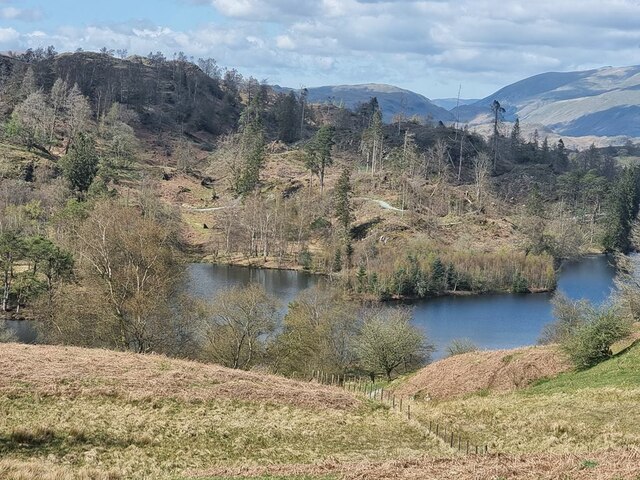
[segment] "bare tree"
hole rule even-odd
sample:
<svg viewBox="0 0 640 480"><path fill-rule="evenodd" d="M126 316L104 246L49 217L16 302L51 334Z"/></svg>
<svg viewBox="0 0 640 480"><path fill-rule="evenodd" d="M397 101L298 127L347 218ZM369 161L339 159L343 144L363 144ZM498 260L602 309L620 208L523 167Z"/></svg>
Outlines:
<svg viewBox="0 0 640 480"><path fill-rule="evenodd" d="M268 338L276 330L278 302L264 291L262 286L253 284L245 288L237 287L225 290L218 294L211 307L211 313L203 328L206 341L204 348L204 355L209 359L228 367L238 369L249 369L261 360L264 353L265 343Z"/></svg>
<svg viewBox="0 0 640 480"><path fill-rule="evenodd" d="M482 208L482 200L485 193L490 172L490 161L488 156L485 152L481 152L472 159L474 169L475 193L475 201L478 207Z"/></svg>

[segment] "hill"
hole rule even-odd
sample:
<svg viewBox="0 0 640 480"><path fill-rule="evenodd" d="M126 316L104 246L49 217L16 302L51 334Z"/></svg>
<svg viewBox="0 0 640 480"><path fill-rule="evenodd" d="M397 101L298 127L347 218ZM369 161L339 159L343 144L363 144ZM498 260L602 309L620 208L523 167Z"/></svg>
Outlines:
<svg viewBox="0 0 640 480"><path fill-rule="evenodd" d="M636 413L640 385L637 373L640 356L640 346L632 346L611 360L583 373L569 372L518 392L471 395L458 399L412 403L412 420L338 388L291 380L255 372L242 372L211 365L162 357L68 347L4 344L0 352L0 407L5 414L0 419L0 477L11 479L90 478L94 479L163 478L359 479L480 478L592 479L611 478L636 479L640 457L640 427ZM490 444L490 456L460 455L427 431L429 421L436 421Z"/></svg>
<svg viewBox="0 0 640 480"><path fill-rule="evenodd" d="M454 116L444 108L437 105L424 96L411 91L390 85L373 84L325 86L308 88L308 101L314 103L331 103L344 106L350 109L355 109L361 104L369 101L372 97L376 97L382 111L384 121L388 123L392 122L395 115L402 114L406 119L415 116L436 121L451 122L455 120ZM287 91L292 89L275 87L276 90Z"/></svg>
<svg viewBox="0 0 640 480"><path fill-rule="evenodd" d="M565 356L555 347L529 347L509 350L481 351L452 356L429 365L410 377L394 391L398 394L425 397L435 399L449 399L483 391L508 391L526 386L538 379L555 376L569 369L570 364Z"/></svg>
<svg viewBox="0 0 640 480"><path fill-rule="evenodd" d="M593 135L598 136L621 136L640 137L640 66L606 67L593 70L570 72L550 72L533 76L505 87L477 102L457 108L454 113L459 115L461 121L477 124L490 123L491 105L495 99L506 109L505 120L512 121L519 117L521 124L538 125L549 129L556 134L576 137Z"/></svg>
<svg viewBox="0 0 640 480"><path fill-rule="evenodd" d="M268 464L314 463L318 461L361 461L417 457L427 452L440 456L445 450L440 442L396 415L340 389L258 373L232 370L217 366L156 356L67 347L3 344L0 350L0 412L0 477L9 479L26 478L174 479L193 471L215 468L257 467Z"/></svg>
<svg viewBox="0 0 640 480"><path fill-rule="evenodd" d="M480 99L467 99L461 98L459 99L454 97L451 98L432 99L431 102L436 105L447 110L451 110L459 106L472 104L478 102Z"/></svg>

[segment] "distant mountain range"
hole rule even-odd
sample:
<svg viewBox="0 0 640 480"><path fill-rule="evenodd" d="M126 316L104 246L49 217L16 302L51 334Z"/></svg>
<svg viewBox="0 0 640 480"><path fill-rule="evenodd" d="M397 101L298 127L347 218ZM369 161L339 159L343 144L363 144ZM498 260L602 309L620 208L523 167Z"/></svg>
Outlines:
<svg viewBox="0 0 640 480"><path fill-rule="evenodd" d="M463 105L453 111L461 121L476 124L486 123L490 115L490 106L495 99L506 109L505 120L512 121L519 117L521 124L541 125L558 134L570 136L621 136L640 137L640 65L629 67L607 67L593 70L561 73L557 72L545 73L528 78L503 88L479 101L469 105Z"/></svg>
<svg viewBox="0 0 640 480"><path fill-rule="evenodd" d="M417 93L389 85L377 84L327 86L308 89L310 101L320 103L328 102L341 103L351 109L374 96L378 98L385 122L391 122L395 114L402 113L408 117L415 115L436 121L451 122L456 120L474 126L486 125L491 122L491 104L496 99L506 111L504 117L505 121L514 121L518 118L523 126L538 128L564 136L576 137L589 136L612 137L640 137L640 66L624 67L606 67L592 70L572 72L552 72L536 75L507 86L480 100L472 99L460 99L457 109L458 99L448 98L431 100ZM275 87L283 92L291 89Z"/></svg>
<svg viewBox="0 0 640 480"><path fill-rule="evenodd" d="M451 122L455 120L454 115L445 108L439 106L424 96L414 92L385 84L362 84L360 85L349 85L327 86L308 88L308 100L313 103L323 103L330 102L336 104L341 104L348 108L352 109L363 103L368 102L372 97L376 97L383 114L383 120L388 123L392 122L394 115L400 113L409 118L415 115L424 118L430 118L436 121ZM290 91L292 88L274 86L275 91Z"/></svg>
<svg viewBox="0 0 640 480"><path fill-rule="evenodd" d="M475 103L479 101L479 99L447 98L440 99L432 99L431 102L436 105L447 110L452 110L459 106L467 105Z"/></svg>

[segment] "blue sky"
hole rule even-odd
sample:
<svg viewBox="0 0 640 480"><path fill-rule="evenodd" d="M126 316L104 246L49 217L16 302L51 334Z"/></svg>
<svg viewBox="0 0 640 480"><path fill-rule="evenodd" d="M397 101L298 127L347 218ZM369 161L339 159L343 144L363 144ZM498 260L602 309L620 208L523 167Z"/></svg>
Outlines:
<svg viewBox="0 0 640 480"><path fill-rule="evenodd" d="M0 0L0 52L54 44L59 52L76 49L97 50L103 46L143 55L159 50L169 57L180 50L195 57L214 57L221 66L237 68L245 75L292 87L350 83L389 83L413 90L432 98L453 97L461 84L463 97L483 97L507 84L537 73L585 69L609 65L618 66L640 64L640 2L636 0L502 0L279 0Z"/></svg>

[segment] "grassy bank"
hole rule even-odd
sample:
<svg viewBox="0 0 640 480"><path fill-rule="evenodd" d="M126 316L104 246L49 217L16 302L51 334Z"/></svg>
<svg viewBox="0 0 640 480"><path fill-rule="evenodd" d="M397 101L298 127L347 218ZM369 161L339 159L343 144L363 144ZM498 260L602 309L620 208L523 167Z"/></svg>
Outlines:
<svg viewBox="0 0 640 480"><path fill-rule="evenodd" d="M178 478L192 471L272 464L310 464L331 459L338 462L418 457L426 452L438 456L446 452L442 445L385 408L356 398L339 389L297 382L267 375L232 371L219 367L152 356L142 356L73 348L6 344L0 352L0 366L5 374L0 383L0 478L38 478L42 472L58 472L54 478Z"/></svg>

